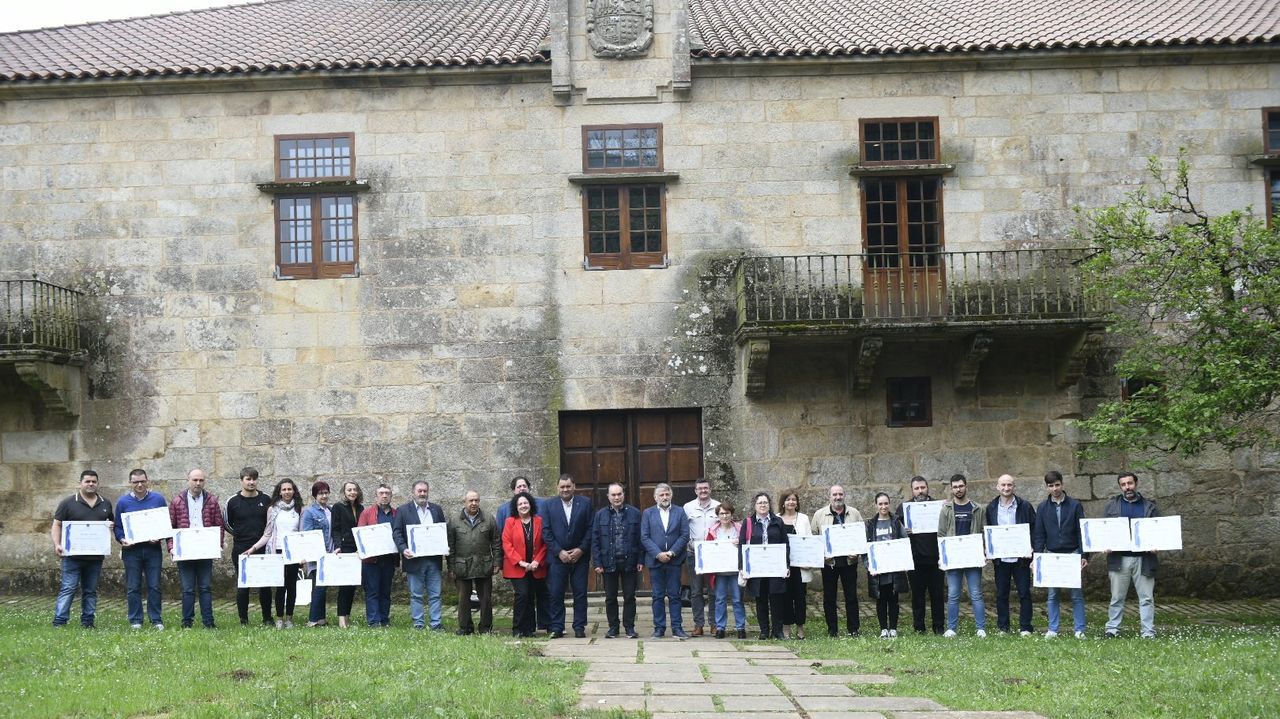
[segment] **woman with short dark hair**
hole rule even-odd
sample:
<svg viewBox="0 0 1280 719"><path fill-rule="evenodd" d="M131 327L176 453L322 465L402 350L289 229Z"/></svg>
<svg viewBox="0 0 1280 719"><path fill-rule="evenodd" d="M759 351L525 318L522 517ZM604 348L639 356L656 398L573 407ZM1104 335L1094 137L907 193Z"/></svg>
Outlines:
<svg viewBox="0 0 1280 719"><path fill-rule="evenodd" d="M783 621L785 613L786 580L785 576L752 578L746 580L746 587L756 596L756 612L760 630L760 639L783 639ZM785 525L779 516L773 513L769 494L759 491L752 499L753 513L743 521L739 537L740 544L780 544L788 547Z"/></svg>
<svg viewBox="0 0 1280 719"><path fill-rule="evenodd" d="M330 488L325 481L316 481L311 488L313 502L303 513L301 531L322 530L326 552L333 552L334 548L332 530L332 510L329 506ZM316 562L307 562L308 578L313 580L313 590L307 627L327 626L326 612L327 588L314 583L316 578Z"/></svg>

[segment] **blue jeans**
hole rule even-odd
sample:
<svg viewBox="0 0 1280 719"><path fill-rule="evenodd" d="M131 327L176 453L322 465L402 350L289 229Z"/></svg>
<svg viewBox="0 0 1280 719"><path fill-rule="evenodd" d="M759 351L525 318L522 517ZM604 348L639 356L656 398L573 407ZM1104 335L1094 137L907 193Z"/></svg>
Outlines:
<svg viewBox="0 0 1280 719"><path fill-rule="evenodd" d="M127 610L127 617L130 624L141 624L143 620L142 585L145 580L147 588L146 614L153 625L162 623L161 614L161 604L162 598L160 586L162 552L159 544L142 544L121 550L125 570Z"/></svg>
<svg viewBox="0 0 1280 719"><path fill-rule="evenodd" d="M198 591L202 622L205 627L212 629L215 625L212 607L212 574L213 560L208 559L190 560L177 562L182 590L182 610L181 621L183 627L189 627L193 624L195 599Z"/></svg>
<svg viewBox="0 0 1280 719"><path fill-rule="evenodd" d="M55 605L54 627L68 624L71 605L78 588L82 595L81 610L81 624L86 627L94 627L98 594L97 590L103 562L102 558L63 557L61 561L62 572L60 589Z"/></svg>
<svg viewBox="0 0 1280 719"><path fill-rule="evenodd" d="M746 624L746 614L741 595L741 588L737 583L737 573L715 575L714 594L714 621L716 630L725 630L727 623L727 605L731 600L733 607L736 630L745 630Z"/></svg>
<svg viewBox="0 0 1280 719"><path fill-rule="evenodd" d="M670 562L666 564L659 564L649 567L652 592L652 603L653 621L656 635L664 633L666 628L666 614L670 613L670 625L673 632L682 631L682 607L679 595L681 572L683 562Z"/></svg>
<svg viewBox="0 0 1280 719"><path fill-rule="evenodd" d="M972 607L977 629L985 630L985 607L981 587L981 579L982 569L977 567L946 571L948 589L947 612L947 629L954 632L958 624L959 602L962 582L967 584L967 591Z"/></svg>
<svg viewBox="0 0 1280 719"><path fill-rule="evenodd" d="M553 632L564 632L566 614L564 604L564 595L566 587L570 587L573 595L573 615L572 626L574 630L585 630L587 615L587 581L591 563L585 554L578 562L568 565L555 560L550 563L548 583L549 603L549 615L548 620L549 630Z"/></svg>
<svg viewBox="0 0 1280 719"><path fill-rule="evenodd" d="M410 595L410 613L414 628L423 628L426 623L424 612L424 596L425 594L431 629L442 629L442 568L438 560L428 559L420 563L416 571L405 573Z"/></svg>
<svg viewBox="0 0 1280 719"><path fill-rule="evenodd" d="M1073 609L1074 631L1082 633L1085 629L1085 602L1082 588L1061 589L1057 588L1048 588L1046 606L1048 618L1048 630L1057 633L1060 625L1060 608L1059 593L1065 591L1070 592Z"/></svg>
<svg viewBox="0 0 1280 719"><path fill-rule="evenodd" d="M327 591L328 587L317 585L316 578L317 571L313 562L306 576L313 581L313 587L308 619L309 622L317 622L323 620L327 620Z"/></svg>
<svg viewBox="0 0 1280 719"><path fill-rule="evenodd" d="M362 564L362 583L365 595L366 617L369 626L389 626L390 617L392 582L396 566L395 561L382 561L387 558L383 557L372 563Z"/></svg>

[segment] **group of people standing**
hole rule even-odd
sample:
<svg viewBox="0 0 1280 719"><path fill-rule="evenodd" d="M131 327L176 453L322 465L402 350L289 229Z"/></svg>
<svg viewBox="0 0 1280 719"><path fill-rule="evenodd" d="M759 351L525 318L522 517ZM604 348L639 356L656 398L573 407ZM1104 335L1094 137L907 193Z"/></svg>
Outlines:
<svg viewBox="0 0 1280 719"><path fill-rule="evenodd" d="M760 639L804 639L811 568L790 568L784 577L748 577L742 571L703 575L696 573L694 545L702 540L728 540L735 544L788 544L788 535L822 534L828 526L863 524L868 542L910 538L915 569L868 576L868 592L876 602L881 637L897 637L900 594L911 593L914 630L926 633L926 603L932 614L931 631L951 638L957 633L960 590L967 587L979 636L987 635L980 568L941 571L937 537L981 533L987 524L1029 524L1035 552L1081 553L1082 504L1064 493L1062 476L1054 470L1044 475L1048 497L1036 509L1014 492L1014 478L1004 474L996 482L999 495L983 509L969 499L964 475L950 477L950 498L940 510L937 533L911 533L905 528L903 504L893 510L891 497L879 492L870 520L846 504L843 486L830 486L827 504L806 517L798 490L784 490L776 514L768 492L755 493L746 517L738 521L732 502L713 499L710 481L698 479L693 501L674 506L671 486L659 483L653 490L654 505L642 511L626 502L622 485L608 486L608 505L596 510L568 474L559 476L556 497L537 500L524 476L511 480L512 497L490 517L481 509L479 493L467 490L460 510L451 517L429 499L429 482L415 481L410 502L393 508L391 486L378 485L373 506L364 507L361 486L345 481L334 504L327 482L314 482L308 505L293 480L278 481L269 496L258 490L259 472L248 466L240 474L241 489L222 509L216 496L206 491L204 471L190 470L186 489L168 501L150 489L145 470L130 472L130 491L114 507L97 493L97 473L82 472L79 491L58 504L51 532L63 573L53 624L67 624L76 589L82 592L81 624L93 627L102 557L64 556L59 539L62 521L111 521L128 512L167 507L174 529L218 526L232 537L232 559L264 552L283 553L283 535L319 529L328 552L356 553L355 527L389 523L398 553L364 558L361 577L368 625L389 626L394 575L398 567L406 575L413 628L442 630L442 583L446 570L457 584L459 634L492 631L492 578L500 571L514 589L513 635L525 637L545 629L553 639L566 636L566 591L571 595L574 636L586 637L588 576L594 571L604 588L608 638L636 637L636 592L642 571L648 570L652 590L653 638L713 635L746 637L745 595L753 595ZM128 620L134 629L144 626L142 591L146 589L146 619L161 630L160 541L129 543L118 523L113 526L125 567ZM1142 637L1154 636L1154 553L1110 552L1108 558L1112 598L1106 636L1116 636L1130 583L1138 593ZM830 557L820 569L827 636L840 636L838 593L843 590L846 634L859 635L858 555ZM1012 632L1009 593L1015 588L1019 598L1018 630L1031 635L1030 558L995 560L998 629ZM212 629L212 558L176 561L182 588L182 626L192 627L197 598L203 625ZM263 625L292 628L299 578L314 579L315 564L286 566L283 587L257 589ZM1105 517L1155 517L1156 505L1137 492L1137 475L1126 472L1117 479L1122 493L1106 504ZM415 556L407 540L409 525L445 523L449 549L446 556ZM327 625L327 586L312 586L307 626ZM344 586L337 589L337 624L347 628L357 587ZM1085 634L1083 592L1072 588L1074 631L1079 639ZM1048 637L1058 636L1059 590L1048 589ZM693 627L685 632L681 598L683 570L687 564ZM925 478L913 477L909 502L932 501ZM239 621L247 625L252 589L236 590ZM473 623L472 597L479 606L479 623Z"/></svg>

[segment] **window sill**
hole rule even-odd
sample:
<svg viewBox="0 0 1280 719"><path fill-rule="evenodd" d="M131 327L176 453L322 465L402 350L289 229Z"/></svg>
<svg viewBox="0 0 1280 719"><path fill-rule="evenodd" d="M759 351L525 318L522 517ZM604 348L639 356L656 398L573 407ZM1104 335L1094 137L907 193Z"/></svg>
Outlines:
<svg viewBox="0 0 1280 719"><path fill-rule="evenodd" d="M679 173L672 171L646 171L642 172L610 173L590 174L582 173L569 175L568 180L571 184L580 185L621 185L639 183L673 183L679 181Z"/></svg>
<svg viewBox="0 0 1280 719"><path fill-rule="evenodd" d="M1275 167L1280 167L1280 154L1265 154L1263 155L1255 155L1250 157L1251 164L1262 167L1272 168Z"/></svg>
<svg viewBox="0 0 1280 719"><path fill-rule="evenodd" d="M852 167L849 174L856 177L867 176L938 176L952 174L956 165L935 163L917 164L875 165L856 165Z"/></svg>
<svg viewBox="0 0 1280 719"><path fill-rule="evenodd" d="M370 190L370 184L365 180L317 180L319 181L295 182L275 182L257 183L256 187L264 193L275 195L302 193L329 192L361 192Z"/></svg>

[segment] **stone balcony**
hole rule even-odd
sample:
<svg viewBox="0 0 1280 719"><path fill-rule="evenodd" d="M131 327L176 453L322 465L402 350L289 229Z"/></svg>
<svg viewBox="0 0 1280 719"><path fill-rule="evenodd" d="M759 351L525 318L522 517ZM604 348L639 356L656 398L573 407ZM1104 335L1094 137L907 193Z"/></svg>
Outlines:
<svg viewBox="0 0 1280 719"><path fill-rule="evenodd" d="M848 344L852 353L850 384L855 391L867 388L882 348L892 342L953 342L957 356L955 386L962 389L973 387L980 365L993 343L1003 338L1038 336L1062 344L1056 383L1063 388L1078 381L1086 360L1101 344L1107 305L1085 291L1079 265L1089 251L1078 248L944 252L743 257L736 271L737 344L742 348L746 394L762 394L769 351L774 344Z"/></svg>
<svg viewBox="0 0 1280 719"><path fill-rule="evenodd" d="M87 354L84 329L81 319L82 293L38 280L0 280L0 377L17 378L17 383L1 382L0 389L24 387L34 392L43 410L56 416L73 417L80 415L83 388L82 374Z"/></svg>

